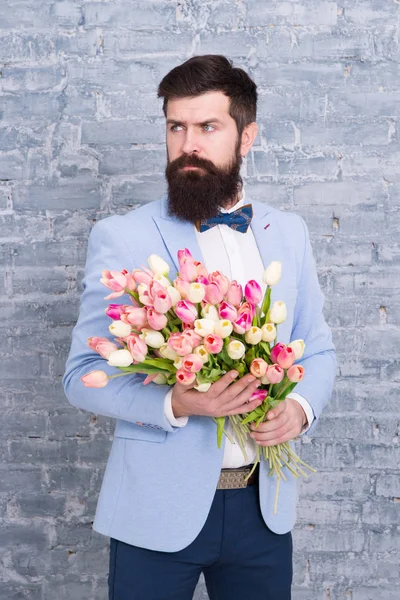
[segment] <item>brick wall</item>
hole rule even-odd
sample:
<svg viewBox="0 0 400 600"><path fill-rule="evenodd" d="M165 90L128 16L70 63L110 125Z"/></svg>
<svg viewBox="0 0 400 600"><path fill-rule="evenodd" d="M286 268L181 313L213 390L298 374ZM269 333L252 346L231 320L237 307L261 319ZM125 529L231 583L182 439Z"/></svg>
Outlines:
<svg viewBox="0 0 400 600"><path fill-rule="evenodd" d="M399 209L400 159L398 120L400 102L399 31L400 6L397 0L286 1L234 0L59 1L49 0L2 0L0 9L0 281L2 356L0 368L2 406L0 511L0 598L106 600L107 541L90 529L114 424L68 406L60 384L77 309L88 234L95 221L114 213L122 213L159 197L164 189L163 174L165 159L163 117L155 91L160 78L171 68L196 53L224 53L249 71L259 85L259 136L245 168L249 196L301 214L308 222L326 303L325 313L334 333L340 368L333 399L312 439L305 437L298 450L319 472L300 484L298 522L294 531L295 556L294 600L391 600L398 598L400 546L399 419L400 215ZM205 586L200 582L195 599L206 598Z"/></svg>

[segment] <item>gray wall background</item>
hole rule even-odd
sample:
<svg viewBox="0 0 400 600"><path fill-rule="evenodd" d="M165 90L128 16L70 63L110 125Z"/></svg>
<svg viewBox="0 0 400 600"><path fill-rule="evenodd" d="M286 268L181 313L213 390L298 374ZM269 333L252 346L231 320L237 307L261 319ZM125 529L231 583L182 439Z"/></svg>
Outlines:
<svg viewBox="0 0 400 600"><path fill-rule="evenodd" d="M400 6L398 0L283 1L239 0L184 0L108 1L0 0L0 284L2 355L0 363L1 392L0 597L4 600L43 599L106 600L107 540L91 530L97 496L112 437L113 423L68 406L60 384L77 310L88 235L94 221L115 213L123 213L159 197L164 189L163 172L165 161L163 117L156 95L157 83L169 69L195 53L223 53L248 70L258 83L260 135L246 164L248 196L303 215L310 229L321 284L326 297L325 315L334 332L340 366L333 399L313 437L303 439L297 449L319 472L301 484L297 526L293 533L295 546L293 600L394 600L398 598L400 548L399 419L400 214L399 209L400 159L399 132L400 83L399 52ZM195 598L207 598L201 581Z"/></svg>

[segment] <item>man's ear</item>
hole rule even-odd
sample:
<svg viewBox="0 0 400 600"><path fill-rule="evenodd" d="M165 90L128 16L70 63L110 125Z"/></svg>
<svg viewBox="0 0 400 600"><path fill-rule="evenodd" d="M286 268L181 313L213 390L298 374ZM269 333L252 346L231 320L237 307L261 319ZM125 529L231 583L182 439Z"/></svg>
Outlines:
<svg viewBox="0 0 400 600"><path fill-rule="evenodd" d="M257 135L258 127L256 122L252 122L245 127L242 134L240 152L242 157L245 157L247 155L251 148Z"/></svg>

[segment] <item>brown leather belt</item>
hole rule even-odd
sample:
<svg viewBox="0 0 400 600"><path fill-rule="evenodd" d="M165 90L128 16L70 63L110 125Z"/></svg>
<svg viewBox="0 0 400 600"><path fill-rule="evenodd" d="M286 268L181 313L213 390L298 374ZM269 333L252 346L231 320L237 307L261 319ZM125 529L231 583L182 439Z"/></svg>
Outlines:
<svg viewBox="0 0 400 600"><path fill-rule="evenodd" d="M245 488L250 485L254 485L258 481L259 465L255 469L249 479L246 480L254 465L250 465L234 469L222 469L217 486L217 489L238 489Z"/></svg>

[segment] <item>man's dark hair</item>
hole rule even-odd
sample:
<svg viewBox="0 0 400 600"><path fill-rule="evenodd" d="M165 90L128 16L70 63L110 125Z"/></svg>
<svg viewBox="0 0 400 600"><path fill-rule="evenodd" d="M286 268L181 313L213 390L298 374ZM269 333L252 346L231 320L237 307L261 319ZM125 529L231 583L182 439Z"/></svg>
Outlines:
<svg viewBox="0 0 400 600"><path fill-rule="evenodd" d="M229 114L235 120L240 137L246 125L256 120L257 98L256 84L242 68L233 67L233 62L221 55L200 55L191 58L173 69L162 79L158 89L158 97L164 98L163 110L166 117L168 100L172 99L197 96L208 92L217 91L223 92L230 100Z"/></svg>

